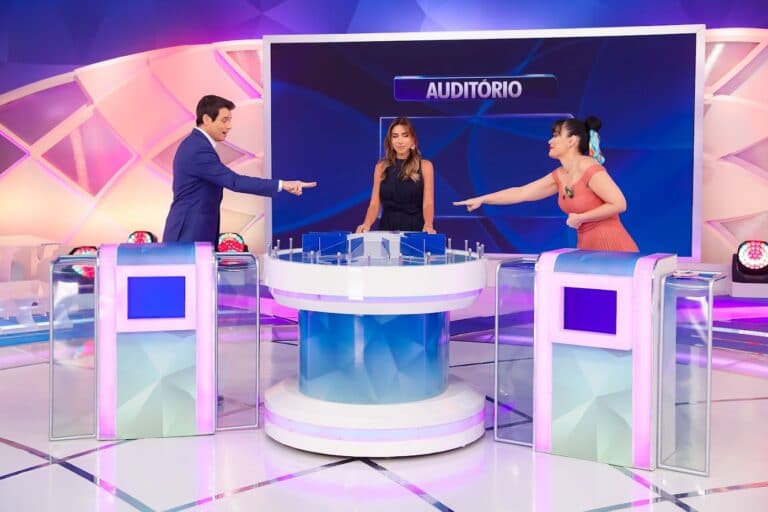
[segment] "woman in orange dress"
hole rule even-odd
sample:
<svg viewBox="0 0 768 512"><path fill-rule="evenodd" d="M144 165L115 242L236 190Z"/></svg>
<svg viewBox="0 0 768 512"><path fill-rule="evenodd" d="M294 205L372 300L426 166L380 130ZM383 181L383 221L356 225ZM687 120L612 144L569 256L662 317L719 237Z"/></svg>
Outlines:
<svg viewBox="0 0 768 512"><path fill-rule="evenodd" d="M511 188L453 203L458 206L466 206L468 211L472 211L484 204L495 205L505 205L542 199L557 194L559 207L568 215L566 222L568 226L577 230L577 248L591 250L638 252L638 247L619 219L619 214L626 210L626 200L620 189L602 165L605 160L600 151L598 131L601 127L601 120L591 115L584 121L573 119L562 119L553 124L553 135L549 142L549 156L560 161L561 166L545 176L524 186Z"/></svg>

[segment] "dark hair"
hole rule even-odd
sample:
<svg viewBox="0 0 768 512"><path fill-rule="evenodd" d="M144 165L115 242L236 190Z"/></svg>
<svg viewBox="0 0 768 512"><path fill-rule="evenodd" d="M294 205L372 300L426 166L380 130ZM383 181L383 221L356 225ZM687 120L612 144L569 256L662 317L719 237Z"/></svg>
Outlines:
<svg viewBox="0 0 768 512"><path fill-rule="evenodd" d="M389 126L384 141L385 155L383 160L386 164L385 169L388 167L396 167L397 156L392 144L391 138L393 129L397 126L404 126L408 131L413 141L414 149L410 150L407 158L403 165L400 176L403 181L409 179L417 182L420 178L419 172L421 161L421 154L418 145L418 138L414 127L409 118L402 116L394 119Z"/></svg>
<svg viewBox="0 0 768 512"><path fill-rule="evenodd" d="M201 98L198 103L196 109L196 122L197 126L203 125L203 116L208 115L212 121L215 121L221 108L228 108L230 111L235 109L235 104L230 100L214 95L206 95Z"/></svg>
<svg viewBox="0 0 768 512"><path fill-rule="evenodd" d="M569 135L576 135L579 139L579 152L585 155L589 153L589 131L593 130L597 132L601 129L602 123L600 119L594 116L589 116L583 121L573 118L561 119L555 122L552 128L553 134L557 134L564 128Z"/></svg>

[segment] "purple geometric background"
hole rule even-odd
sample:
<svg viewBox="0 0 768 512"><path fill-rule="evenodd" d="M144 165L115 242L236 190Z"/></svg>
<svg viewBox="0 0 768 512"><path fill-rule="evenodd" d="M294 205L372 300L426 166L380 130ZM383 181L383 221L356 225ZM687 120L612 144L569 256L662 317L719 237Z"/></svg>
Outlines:
<svg viewBox="0 0 768 512"><path fill-rule="evenodd" d="M591 27L644 25L705 24L710 28L733 27L768 27L768 11L763 0L652 0L615 3L602 0L439 0L392 0L384 3L371 0L224 0L216 1L194 0L5 0L0 3L0 93L89 64L128 54L186 44L197 44L228 40L258 39L267 34L401 32Z"/></svg>

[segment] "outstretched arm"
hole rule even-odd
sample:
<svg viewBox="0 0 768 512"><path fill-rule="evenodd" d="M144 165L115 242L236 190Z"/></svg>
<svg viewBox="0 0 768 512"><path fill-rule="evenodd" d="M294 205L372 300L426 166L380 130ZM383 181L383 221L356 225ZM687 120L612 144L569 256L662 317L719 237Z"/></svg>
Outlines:
<svg viewBox="0 0 768 512"><path fill-rule="evenodd" d="M423 212L424 223L422 231L425 232L434 234L436 232L433 225L434 223L434 168L432 163L427 160L422 160L422 177L424 181L423 202L422 208Z"/></svg>
<svg viewBox="0 0 768 512"><path fill-rule="evenodd" d="M278 180L260 178L241 175L233 171L221 162L218 156L212 148L208 148L195 152L196 165L189 165L189 172L201 179L212 182L223 187L234 191L272 197L278 192Z"/></svg>
<svg viewBox="0 0 768 512"><path fill-rule="evenodd" d="M542 199L557 194L557 185L551 174L547 174L546 176L520 187L512 187L488 194L452 203L457 206L466 206L468 211L472 211L478 208L484 204L495 205L506 205Z"/></svg>
<svg viewBox="0 0 768 512"><path fill-rule="evenodd" d="M578 214L570 214L567 221L567 225L574 228L578 228L582 224L586 222L592 222L602 220L624 212L627 207L626 200L621 190L608 173L600 171L594 174L586 185L599 197L604 201L604 204L586 212Z"/></svg>
<svg viewBox="0 0 768 512"><path fill-rule="evenodd" d="M370 201L363 223L356 228L356 233L363 233L369 231L378 214L380 207L380 185L383 168L383 163L379 163L374 167L373 182Z"/></svg>

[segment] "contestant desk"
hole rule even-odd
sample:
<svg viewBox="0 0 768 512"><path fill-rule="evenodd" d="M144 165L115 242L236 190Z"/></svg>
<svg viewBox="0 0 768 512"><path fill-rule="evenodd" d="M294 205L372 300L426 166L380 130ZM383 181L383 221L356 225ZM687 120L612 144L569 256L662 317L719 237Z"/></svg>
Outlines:
<svg viewBox="0 0 768 512"><path fill-rule="evenodd" d="M402 456L436 452L464 446L484 434L484 397L462 381L448 375L449 311L470 306L485 286L485 261L471 250L449 250L444 236L415 233L370 232L365 234L321 233L304 235L301 249L273 250L265 258L265 282L276 302L299 310L300 344L300 376L282 381L265 392L265 431L280 443L309 451L346 456Z"/></svg>
<svg viewBox="0 0 768 512"><path fill-rule="evenodd" d="M674 271L677 265L677 257L669 254L642 255L635 253L621 253L564 249L541 253L536 266L536 289L534 331L534 444L535 450L589 459L616 465L650 469L655 468L655 404L659 342L660 285L662 277Z"/></svg>
<svg viewBox="0 0 768 512"><path fill-rule="evenodd" d="M50 392L50 439L68 439L93 436L100 440L127 439L211 434L217 430L257 427L258 365L258 263L252 254L214 253L210 243L185 244L102 245L96 256L66 256L58 258L51 268ZM236 400L242 412L219 416L229 399ZM217 394L227 399L217 405Z"/></svg>
<svg viewBox="0 0 768 512"><path fill-rule="evenodd" d="M712 318L712 297L715 284L725 277L717 273L678 271L676 255L619 253L564 249L542 253L538 258L516 258L502 263L497 270L496 343L496 389L495 440L532 446L539 451L648 470L660 467L704 475L709 471L709 424Z"/></svg>

